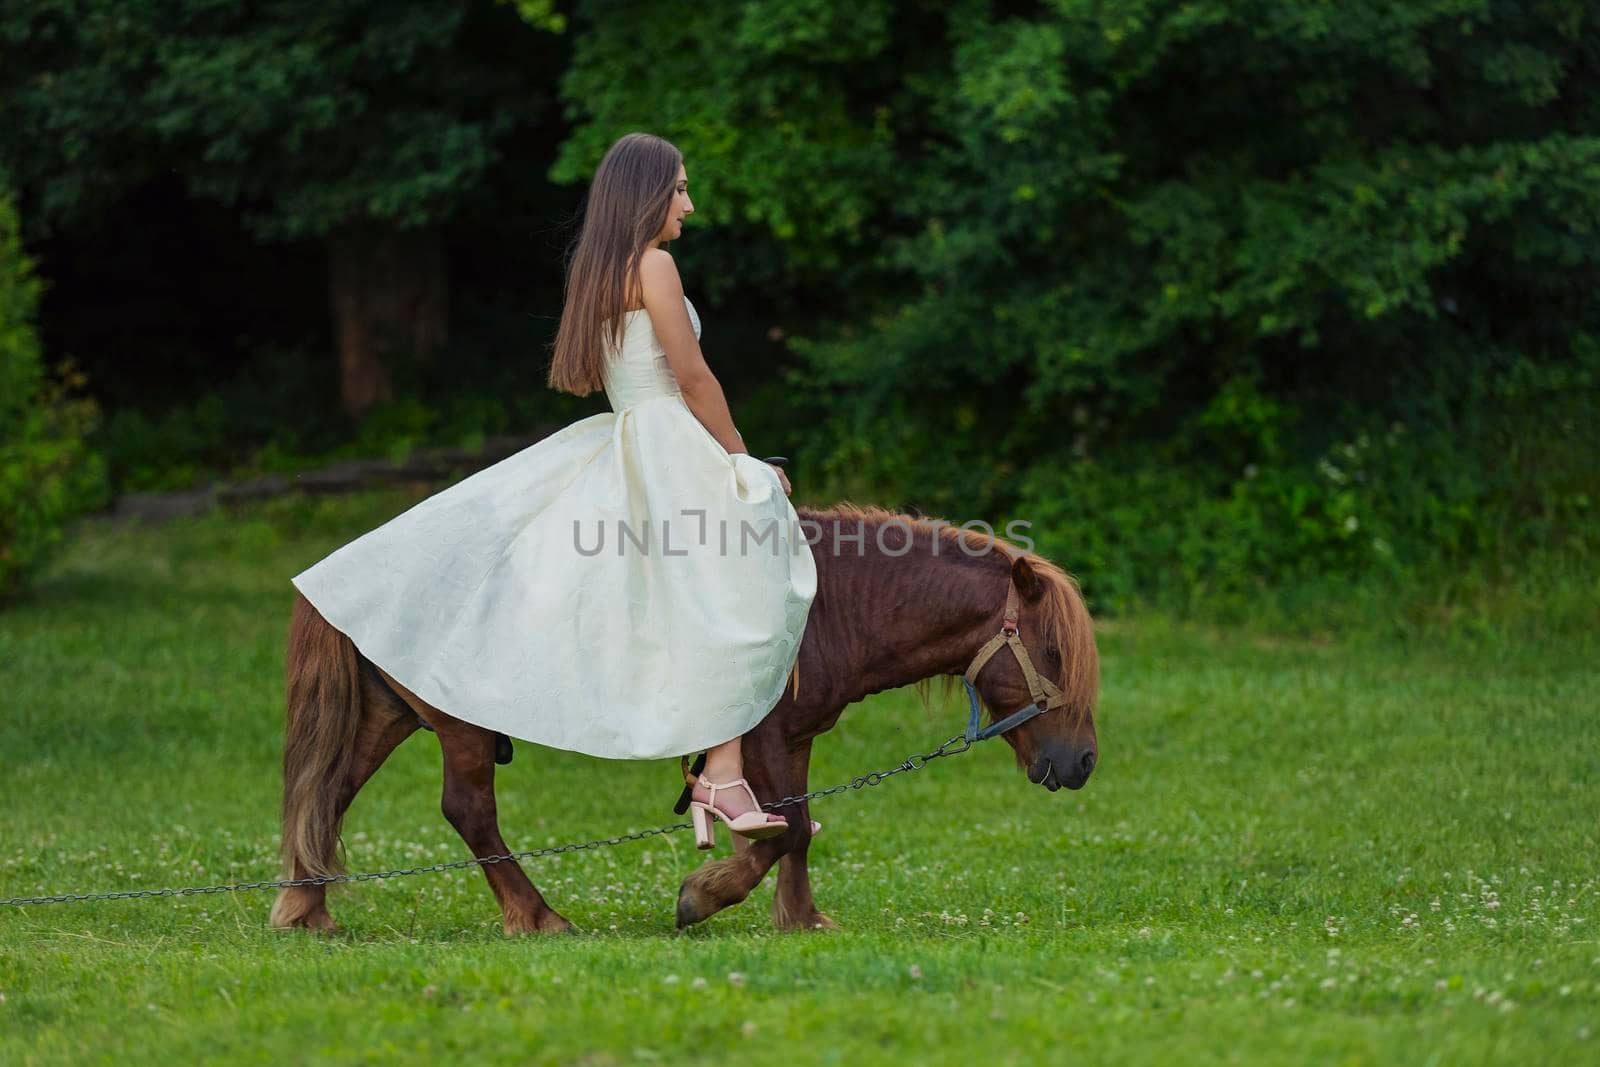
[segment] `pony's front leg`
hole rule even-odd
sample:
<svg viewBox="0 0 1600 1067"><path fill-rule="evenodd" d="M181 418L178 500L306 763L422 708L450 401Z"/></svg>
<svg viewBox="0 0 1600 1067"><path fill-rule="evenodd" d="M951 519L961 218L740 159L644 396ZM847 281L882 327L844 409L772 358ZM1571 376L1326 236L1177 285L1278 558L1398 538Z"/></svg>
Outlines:
<svg viewBox="0 0 1600 1067"><path fill-rule="evenodd" d="M735 835L736 847L734 855L704 864L689 875L680 886L676 908L676 924L679 931L745 899L778 860L799 842L801 835L809 836L809 825L803 812L790 808L777 810L790 822L786 834L758 841L743 842ZM777 727L778 714L772 714L742 739L744 775L757 796L767 802L798 791L789 787L790 772L786 749Z"/></svg>
<svg viewBox="0 0 1600 1067"><path fill-rule="evenodd" d="M676 908L676 926L681 930L741 901L758 885L781 855L785 844L797 831L793 828L786 835L749 843L727 858L704 864L689 875L681 885Z"/></svg>
<svg viewBox="0 0 1600 1067"><path fill-rule="evenodd" d="M809 804L807 802L798 818L803 831L793 846L782 854L772 910L773 923L781 930L838 929L837 923L817 909L812 894L807 865L807 858L811 840ZM795 795L806 792L812 741L808 737L790 752L790 776L793 783L789 793Z"/></svg>

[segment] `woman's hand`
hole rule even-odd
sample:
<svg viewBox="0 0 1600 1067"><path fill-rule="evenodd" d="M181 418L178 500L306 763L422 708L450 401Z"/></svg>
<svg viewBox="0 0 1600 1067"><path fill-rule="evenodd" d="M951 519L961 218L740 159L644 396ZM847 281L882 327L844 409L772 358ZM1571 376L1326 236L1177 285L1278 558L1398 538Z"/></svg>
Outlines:
<svg viewBox="0 0 1600 1067"><path fill-rule="evenodd" d="M776 465L768 464L777 472L786 495L792 495L792 491L790 483L782 467Z"/></svg>

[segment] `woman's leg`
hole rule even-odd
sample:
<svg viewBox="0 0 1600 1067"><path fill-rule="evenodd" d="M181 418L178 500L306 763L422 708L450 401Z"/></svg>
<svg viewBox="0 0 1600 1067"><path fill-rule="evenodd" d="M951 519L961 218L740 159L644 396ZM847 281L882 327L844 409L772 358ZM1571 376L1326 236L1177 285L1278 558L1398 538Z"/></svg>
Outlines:
<svg viewBox="0 0 1600 1067"><path fill-rule="evenodd" d="M703 777L715 783L724 783L743 777L741 737L734 738L708 750ZM716 807L730 817L736 817L744 812L757 809L758 805L752 804L750 794L742 788L716 790ZM711 791L696 784L692 795L696 801L707 802ZM767 822L784 822L783 817L769 812ZM762 802L772 798L758 798Z"/></svg>

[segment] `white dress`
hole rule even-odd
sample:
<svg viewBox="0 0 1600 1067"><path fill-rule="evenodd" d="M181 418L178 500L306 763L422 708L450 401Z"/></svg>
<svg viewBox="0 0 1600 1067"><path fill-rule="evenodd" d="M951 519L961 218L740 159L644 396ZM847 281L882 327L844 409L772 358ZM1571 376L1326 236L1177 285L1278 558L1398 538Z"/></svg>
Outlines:
<svg viewBox="0 0 1600 1067"><path fill-rule="evenodd" d="M645 308L627 312L621 351L611 347L604 387L612 409L580 420L423 501L291 578L328 622L349 637L362 653L428 703L459 719L539 744L616 759L649 759L694 753L748 732L782 699L816 591L816 569L810 546L774 468L747 454L730 455L688 409ZM700 319L685 297L697 338Z"/></svg>

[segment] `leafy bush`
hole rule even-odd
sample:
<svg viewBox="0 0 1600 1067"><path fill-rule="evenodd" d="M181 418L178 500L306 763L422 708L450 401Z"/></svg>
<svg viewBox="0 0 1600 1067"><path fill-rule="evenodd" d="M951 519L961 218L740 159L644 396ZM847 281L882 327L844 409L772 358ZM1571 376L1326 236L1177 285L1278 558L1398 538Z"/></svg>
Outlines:
<svg viewBox="0 0 1600 1067"><path fill-rule="evenodd" d="M1188 439L1189 450L1124 450L1059 466L1037 465L1022 480L1016 509L1042 550L1078 570L1099 606L1116 612L1142 602L1243 615L1260 611L1279 590L1393 585L1402 580L1433 588L1454 587L1460 570L1477 569L1490 578L1515 579L1532 558L1592 564L1600 550L1600 466L1600 359L1587 350L1568 363L1542 366L1520 360L1498 374L1459 382L1452 399L1414 426L1373 415L1347 418L1352 434L1304 457L1270 443L1285 429L1279 416L1256 422L1256 446L1242 457L1229 444L1240 423L1202 416L1208 431Z"/></svg>
<svg viewBox="0 0 1600 1067"><path fill-rule="evenodd" d="M85 381L68 360L51 376L44 366L34 326L41 287L21 246L17 216L8 198L0 197L0 600L12 597L30 574L43 564L72 518L104 503L108 492L104 460L84 440L97 421L98 409L94 401L73 394Z"/></svg>

